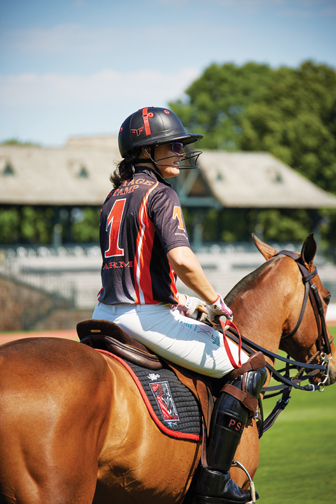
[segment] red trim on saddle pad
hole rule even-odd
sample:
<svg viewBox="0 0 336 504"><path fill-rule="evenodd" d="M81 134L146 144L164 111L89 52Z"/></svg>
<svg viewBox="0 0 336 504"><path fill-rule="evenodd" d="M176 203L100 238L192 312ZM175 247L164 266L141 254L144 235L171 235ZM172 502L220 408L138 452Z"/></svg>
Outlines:
<svg viewBox="0 0 336 504"><path fill-rule="evenodd" d="M187 433L183 433L169 429L163 424L156 414L144 390L140 381L130 366L122 359L114 354L104 350L98 349L94 349L99 352L107 355L113 358L122 364L129 373L133 379L139 391L150 414L153 420L159 429L164 433L172 437L184 440L199 441L201 440L201 436L196 434Z"/></svg>

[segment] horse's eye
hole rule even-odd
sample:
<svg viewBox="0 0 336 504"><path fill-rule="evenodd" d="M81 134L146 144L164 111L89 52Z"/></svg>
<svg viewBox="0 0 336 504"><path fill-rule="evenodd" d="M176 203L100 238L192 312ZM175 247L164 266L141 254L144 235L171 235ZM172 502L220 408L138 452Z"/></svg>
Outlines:
<svg viewBox="0 0 336 504"><path fill-rule="evenodd" d="M330 302L331 298L331 294L327 295L329 296L324 297L324 301L326 304L327 306Z"/></svg>

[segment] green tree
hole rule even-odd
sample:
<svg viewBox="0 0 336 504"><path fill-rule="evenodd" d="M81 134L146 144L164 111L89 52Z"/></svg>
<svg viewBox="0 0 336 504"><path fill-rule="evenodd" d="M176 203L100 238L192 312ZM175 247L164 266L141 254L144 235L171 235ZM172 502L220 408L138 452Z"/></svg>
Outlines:
<svg viewBox="0 0 336 504"><path fill-rule="evenodd" d="M21 211L21 217L20 221L21 225L21 236L25 242L35 244L46 244L50 243L52 239L52 235L54 212L51 208L43 209L38 207L24 206Z"/></svg>
<svg viewBox="0 0 336 504"><path fill-rule="evenodd" d="M304 175L320 187L336 194L336 73L333 68L306 60L298 69L284 67L272 69L266 65L251 63L238 67L232 64L211 65L204 72L186 91L187 98L184 102L180 100L169 105L179 115L186 127L192 131L204 133L205 137L202 141L201 148L214 149L257 151L268 151ZM301 211L295 214L284 210L264 210L258 213L259 225L263 227L265 236L286 240L298 239L313 221L309 212ZM322 238L331 245L336 246L336 216L334 211L327 210L319 213L324 220L321 229ZM236 240L243 235L237 212L231 213L234 225L221 232L223 238ZM214 235L208 227L218 225L218 220L208 218L207 235ZM245 231L252 222L246 221Z"/></svg>
<svg viewBox="0 0 336 504"><path fill-rule="evenodd" d="M20 207L0 209L0 244L8 245L18 243L47 244L51 242L52 236L53 209L43 209L36 207L24 206Z"/></svg>
<svg viewBox="0 0 336 504"><path fill-rule="evenodd" d="M308 60L297 69L283 67L274 72L267 86L259 96L247 107L242 123L241 146L243 150L260 151L268 151L308 178L317 185L323 189L336 194L336 71L326 65L318 65ZM325 248L335 249L336 243L336 215L334 210L325 210L320 212L322 221L321 234ZM285 216L279 214L277 227L279 232L287 238L293 229L297 228L294 222L288 228L287 234L283 232L286 226ZM307 220L307 212L302 214L297 224L305 227L303 219ZM268 223L272 222L270 213Z"/></svg>
<svg viewBox="0 0 336 504"><path fill-rule="evenodd" d="M241 124L247 106L259 96L271 77L273 71L266 65L262 65L250 62L240 67L230 63L221 65L213 64L206 69L201 77L196 80L186 91L188 98L185 103L180 100L170 103L170 107L181 119L184 125L189 129L204 134L202 148L236 150L240 148Z"/></svg>
<svg viewBox="0 0 336 504"><path fill-rule="evenodd" d="M83 209L83 216L82 220L72 223L72 236L75 242L79 242L86 243L99 242L99 222L100 208L92 208L88 207Z"/></svg>
<svg viewBox="0 0 336 504"><path fill-rule="evenodd" d="M242 123L241 146L243 150L258 151L268 151L304 175L323 189L336 193L336 71L325 65L316 65L308 60L297 69L283 67L273 72L268 84L263 91L246 109Z"/></svg>
<svg viewBox="0 0 336 504"><path fill-rule="evenodd" d="M20 226L20 215L18 209L14 208L10 208L6 209L0 209L0 243L5 245L10 244L18 240L20 232L19 228Z"/></svg>
<svg viewBox="0 0 336 504"><path fill-rule="evenodd" d="M303 210L279 210L273 209L271 210L264 210L259 213L258 218L258 223L262 230L263 234L263 238L267 241L277 241L282 242L286 241L303 242L310 232L314 224L313 220L307 211Z"/></svg>
<svg viewBox="0 0 336 504"><path fill-rule="evenodd" d="M62 231L62 244L75 242L86 243L97 243L99 240L99 220L100 208L96 208L86 207L80 210L74 208L72 212L68 210L49 207L44 208L28 206L23 206L14 208L0 209L0 244L7 245L22 243L29 244L36 244L53 245L55 224L60 224Z"/></svg>
<svg viewBox="0 0 336 504"><path fill-rule="evenodd" d="M39 147L42 145L32 142L24 142L14 138L12 139L11 139L1 142L2 145L6 145L23 146L30 146Z"/></svg>

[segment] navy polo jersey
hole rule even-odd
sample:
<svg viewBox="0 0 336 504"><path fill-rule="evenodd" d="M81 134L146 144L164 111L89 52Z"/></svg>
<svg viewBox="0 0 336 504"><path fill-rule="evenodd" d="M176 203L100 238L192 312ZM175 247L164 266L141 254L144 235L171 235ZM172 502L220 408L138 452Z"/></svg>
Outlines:
<svg viewBox="0 0 336 504"><path fill-rule="evenodd" d="M137 166L133 178L125 181L120 186L109 193L102 207L100 218L100 244L102 256L102 288L98 297L100 302L108 305L119 304L156 304L160 303L178 305L176 283L176 275L168 261L167 254L171 249L181 246L190 246L180 203L177 195L168 182L152 169Z"/></svg>

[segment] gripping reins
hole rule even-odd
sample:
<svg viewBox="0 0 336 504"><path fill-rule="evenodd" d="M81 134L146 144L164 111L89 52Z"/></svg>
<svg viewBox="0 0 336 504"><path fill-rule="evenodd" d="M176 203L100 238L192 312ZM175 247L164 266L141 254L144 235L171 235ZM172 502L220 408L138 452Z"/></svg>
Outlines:
<svg viewBox="0 0 336 504"><path fill-rule="evenodd" d="M298 321L293 330L288 334L282 336L282 339L292 337L297 331L302 321L309 297L314 313L318 329L318 336L317 340L319 349L306 364L292 359L283 357L268 350L251 341L236 330L231 327L225 332L226 336L230 338L237 343L241 340L242 347L249 355L259 350L266 356L270 357L273 361L279 360L287 364L284 369L277 370L269 363L266 364L272 376L280 385L264 387L262 392L273 392L264 396L264 399L273 397L282 393L282 398L277 402L275 407L266 420L261 419L258 427L259 437L273 425L280 412L284 410L288 403L290 398L290 392L292 388L308 391L323 391L324 387L329 375L329 355L331 352L330 341L328 337L322 302L317 287L311 280L317 275L317 268L311 272L306 268L302 262L301 257L290 251L283 250L276 255L284 255L291 258L295 261L299 268L305 288L303 303ZM299 384L303 381L308 380L322 371L324 375L324 379L316 385L310 384L303 386ZM290 369L298 369L299 371L295 377L290 377ZM319 359L320 364L310 364L315 358ZM260 411L263 418L261 400L260 402ZM306 369L308 371L302 378L301 376Z"/></svg>

